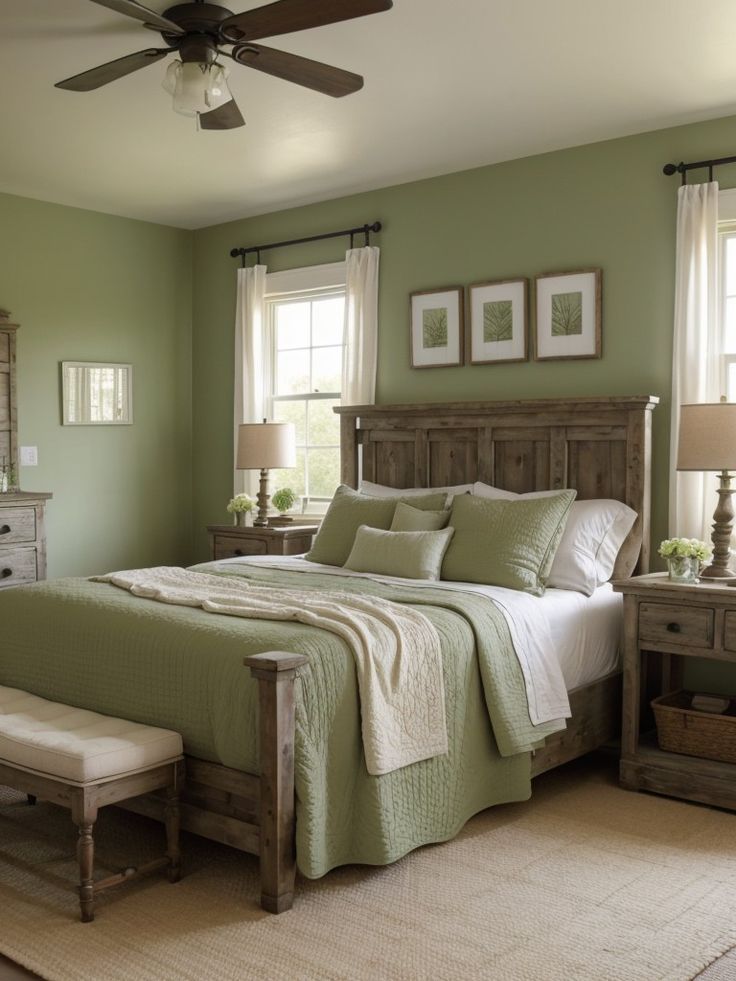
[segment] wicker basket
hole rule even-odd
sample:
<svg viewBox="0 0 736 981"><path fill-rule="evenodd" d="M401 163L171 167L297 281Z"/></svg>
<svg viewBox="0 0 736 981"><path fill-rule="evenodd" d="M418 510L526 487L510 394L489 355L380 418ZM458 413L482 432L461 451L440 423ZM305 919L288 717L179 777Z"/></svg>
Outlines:
<svg viewBox="0 0 736 981"><path fill-rule="evenodd" d="M713 714L691 709L693 693L681 690L664 695L651 701L655 717L660 748L666 751L736 764L736 707L733 700L725 714Z"/></svg>

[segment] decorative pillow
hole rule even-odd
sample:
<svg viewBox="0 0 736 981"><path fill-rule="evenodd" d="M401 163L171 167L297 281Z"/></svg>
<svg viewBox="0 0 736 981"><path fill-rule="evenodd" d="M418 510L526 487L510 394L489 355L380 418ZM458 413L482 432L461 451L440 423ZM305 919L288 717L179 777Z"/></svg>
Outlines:
<svg viewBox="0 0 736 981"><path fill-rule="evenodd" d="M435 511L424 510L399 502L396 508L390 530L398 532L423 531L433 531L445 528L450 518L450 511L446 509Z"/></svg>
<svg viewBox="0 0 736 981"><path fill-rule="evenodd" d="M469 484L432 488L415 488L399 489L366 481L361 481L360 492L373 497L410 497L443 492L451 496L472 493L473 484Z"/></svg>
<svg viewBox="0 0 736 981"><path fill-rule="evenodd" d="M637 518L637 513L622 502L609 499L590 499L573 503L562 538L554 558L547 585L553 587L578 591L589 596L601 585L611 578L618 554ZM474 493L485 498L523 500L548 497L560 492L538 492L520 495L479 483L474 486Z"/></svg>
<svg viewBox="0 0 736 981"><path fill-rule="evenodd" d="M353 571L372 573L411 579L435 580L439 579L443 558L453 535L453 528L429 531L386 531L361 525L357 532L352 549L344 567Z"/></svg>
<svg viewBox="0 0 736 981"><path fill-rule="evenodd" d="M541 596L576 492L568 489L543 499L507 500L491 500L469 495L455 498L449 525L456 530L446 555L442 569L442 579L498 585Z"/></svg>
<svg viewBox="0 0 736 981"><path fill-rule="evenodd" d="M391 525L396 507L402 498L372 498L357 492L342 484L337 490L322 522L312 548L305 557L310 561L338 566L343 566L350 553L357 530L361 525L388 530ZM442 493L411 497L411 506L424 510L440 510L445 502L446 495Z"/></svg>

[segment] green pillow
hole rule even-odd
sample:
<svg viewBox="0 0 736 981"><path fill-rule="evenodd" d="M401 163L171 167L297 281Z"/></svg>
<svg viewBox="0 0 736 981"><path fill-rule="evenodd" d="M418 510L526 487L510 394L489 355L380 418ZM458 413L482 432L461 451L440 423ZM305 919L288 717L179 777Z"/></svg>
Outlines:
<svg viewBox="0 0 736 981"><path fill-rule="evenodd" d="M359 493L342 484L337 490L310 551L306 556L309 561L342 567L349 556L358 529L361 525L388 530L392 522L397 504L410 498L395 497L389 498L373 498ZM423 510L440 510L446 501L446 492L411 498L411 506Z"/></svg>
<svg viewBox="0 0 736 981"><path fill-rule="evenodd" d="M454 532L452 528L430 531L388 531L362 526L357 531L354 544L344 567L353 571L379 574L410 579L439 580L443 558Z"/></svg>
<svg viewBox="0 0 736 981"><path fill-rule="evenodd" d="M418 531L433 531L445 528L450 518L450 510L431 511L425 510L399 502L396 508L390 530L399 532Z"/></svg>
<svg viewBox="0 0 736 981"><path fill-rule="evenodd" d="M546 498L503 500L482 498L475 496L461 496L454 499L450 524L456 532L447 551L442 568L442 579L447 580L484 583L525 591L537 595L542 595L576 492L571 489Z"/></svg>

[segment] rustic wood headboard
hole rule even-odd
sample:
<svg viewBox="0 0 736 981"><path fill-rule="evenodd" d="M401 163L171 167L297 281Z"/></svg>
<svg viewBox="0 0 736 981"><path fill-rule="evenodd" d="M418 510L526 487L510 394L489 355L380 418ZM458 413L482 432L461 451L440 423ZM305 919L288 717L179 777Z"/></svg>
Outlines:
<svg viewBox="0 0 736 981"><path fill-rule="evenodd" d="M575 488L579 499L610 498L625 502L640 515L620 554L614 576L648 571L650 544L651 412L660 400L653 396L615 396L466 403L345 406L334 409L341 417L341 482L356 488L362 479L398 488L451 485L481 481L518 493L540 490Z"/></svg>

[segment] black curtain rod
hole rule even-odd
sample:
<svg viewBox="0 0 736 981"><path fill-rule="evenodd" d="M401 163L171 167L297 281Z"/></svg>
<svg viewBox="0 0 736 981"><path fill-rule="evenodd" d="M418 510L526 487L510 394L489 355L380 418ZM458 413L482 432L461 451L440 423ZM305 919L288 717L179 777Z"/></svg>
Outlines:
<svg viewBox="0 0 736 981"><path fill-rule="evenodd" d="M243 268L246 264L246 258L248 254L256 254L257 262L260 263L260 253L263 251L335 238L340 237L350 237L352 249L355 235L361 234L365 235L365 246L370 245L370 233L380 232L382 228L381 222L377 221L371 224L366 224L345 230L327 233L281 242L244 248L233 248L230 253L231 258L241 257Z"/></svg>
<svg viewBox="0 0 736 981"><path fill-rule="evenodd" d="M709 172L709 180L713 181L713 167L722 165L736 163L736 156L729 156L716 159L707 160L688 163L681 162L678 164L668 163L663 168L663 173L669 177L679 172L682 176L682 185L687 184L687 172L691 170L708 168Z"/></svg>

